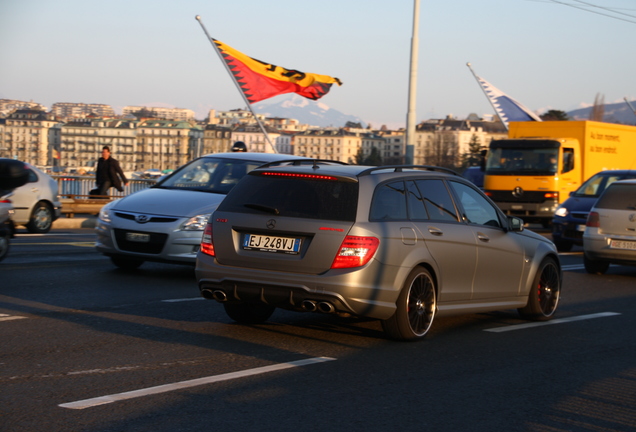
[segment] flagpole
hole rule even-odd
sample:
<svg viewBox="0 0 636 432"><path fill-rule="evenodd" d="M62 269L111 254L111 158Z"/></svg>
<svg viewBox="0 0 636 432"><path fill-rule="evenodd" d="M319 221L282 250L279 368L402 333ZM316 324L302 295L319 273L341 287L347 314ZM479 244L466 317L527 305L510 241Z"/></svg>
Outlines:
<svg viewBox="0 0 636 432"><path fill-rule="evenodd" d="M467 62L466 64L475 78L478 83L479 87L481 88L485 95L487 99L493 108L498 117L506 129L507 130L509 129L508 128L507 124L501 116L498 111L490 97L488 95L483 87L479 81L478 77L473 70L470 62Z"/></svg>
<svg viewBox="0 0 636 432"><path fill-rule="evenodd" d="M419 29L419 0L414 0L413 25L411 43L410 64L409 81L408 104L405 140L406 150L405 164L414 164L414 145L416 126L416 98L417 76L418 57L419 41L418 37Z"/></svg>
<svg viewBox="0 0 636 432"><path fill-rule="evenodd" d="M222 63L231 77L237 88L239 92L243 98L248 108L259 126L261 130L264 134L265 138L271 147L274 153L278 153L275 147L272 143L268 135L265 127L260 120L256 115L252 108L250 103L235 78L234 75L225 61L220 51L212 39L202 21L200 16L198 14L195 18L199 23L205 34L212 45L215 51L218 55Z"/></svg>
<svg viewBox="0 0 636 432"><path fill-rule="evenodd" d="M628 100L626 97L624 99L627 104L636 116L636 110Z"/></svg>

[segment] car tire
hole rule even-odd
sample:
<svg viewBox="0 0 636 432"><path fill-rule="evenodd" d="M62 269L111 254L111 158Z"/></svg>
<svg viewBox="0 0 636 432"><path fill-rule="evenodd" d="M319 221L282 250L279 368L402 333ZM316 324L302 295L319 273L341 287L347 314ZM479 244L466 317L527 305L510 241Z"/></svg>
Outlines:
<svg viewBox="0 0 636 432"><path fill-rule="evenodd" d="M422 267L416 267L408 276L401 291L396 304L397 308L393 316L381 322L385 333L392 339L406 341L413 341L422 339L428 332L432 325L437 309L437 296L435 282L430 272Z"/></svg>
<svg viewBox="0 0 636 432"><path fill-rule="evenodd" d="M9 249L9 243L10 235L8 232L5 234L0 234L0 261L1 261L7 256Z"/></svg>
<svg viewBox="0 0 636 432"><path fill-rule="evenodd" d="M267 321L271 316L275 310L275 307L264 303L224 303L224 307L227 315L233 320L241 324L258 324Z"/></svg>
<svg viewBox="0 0 636 432"><path fill-rule="evenodd" d="M140 267L144 262L144 260L120 256L111 256L111 261L115 266L124 270L134 270Z"/></svg>
<svg viewBox="0 0 636 432"><path fill-rule="evenodd" d="M49 232L52 226L53 220L53 213L52 209L49 204L42 202L38 202L35 206L33 210L29 221L26 225L28 232L33 233L45 233Z"/></svg>
<svg viewBox="0 0 636 432"><path fill-rule="evenodd" d="M593 260L588 258L584 255L584 266L587 272L591 274L604 274L608 270L610 263L606 261L598 260Z"/></svg>
<svg viewBox="0 0 636 432"><path fill-rule="evenodd" d="M519 315L523 318L538 321L549 320L556 310L560 299L561 287L561 273L557 263L554 259L548 257L542 261L535 275L528 297L528 301L526 306L518 309Z"/></svg>

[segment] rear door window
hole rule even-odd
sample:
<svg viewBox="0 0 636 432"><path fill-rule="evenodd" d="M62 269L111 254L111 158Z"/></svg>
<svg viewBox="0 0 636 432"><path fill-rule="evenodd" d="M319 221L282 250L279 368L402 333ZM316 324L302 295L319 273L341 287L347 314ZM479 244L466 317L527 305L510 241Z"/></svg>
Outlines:
<svg viewBox="0 0 636 432"><path fill-rule="evenodd" d="M420 193L429 218L430 220L451 221L457 221L457 214L452 200L450 194L443 181L439 179L426 179L424 180L416 180L415 182Z"/></svg>

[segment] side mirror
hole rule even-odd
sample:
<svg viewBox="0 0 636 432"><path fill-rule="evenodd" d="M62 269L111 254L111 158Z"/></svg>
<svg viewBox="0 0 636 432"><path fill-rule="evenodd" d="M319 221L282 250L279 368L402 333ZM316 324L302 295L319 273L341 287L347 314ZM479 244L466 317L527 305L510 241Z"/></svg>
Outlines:
<svg viewBox="0 0 636 432"><path fill-rule="evenodd" d="M508 216L508 230L514 232L519 232L523 231L524 227L524 222L521 218L510 216Z"/></svg>

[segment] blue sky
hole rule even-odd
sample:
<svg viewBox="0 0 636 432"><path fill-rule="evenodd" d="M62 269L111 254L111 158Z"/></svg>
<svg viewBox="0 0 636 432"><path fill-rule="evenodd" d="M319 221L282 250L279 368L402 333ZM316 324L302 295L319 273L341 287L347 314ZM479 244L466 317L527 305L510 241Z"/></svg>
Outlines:
<svg viewBox="0 0 636 432"><path fill-rule="evenodd" d="M247 55L291 69L334 76L342 79L343 87L335 86L320 102L343 113L357 116L375 127L385 124L391 127L404 126L406 119L410 47L414 4L412 0L323 0L319 2L294 2L274 0L215 1L211 0L116 0L108 1L64 0L0 0L0 98L32 100L49 107L56 102L106 103L119 112L126 105L167 106L192 109L203 119L209 109L226 110L246 107L241 97L194 17L199 14L210 34ZM569 110L592 104L597 93L604 95L606 103L636 99L636 59L633 42L636 31L636 3L632 0L460 0L420 1L417 120L455 116L495 114L465 63L470 62L477 74L539 114L549 109ZM590 8L597 14L561 4L585 7L584 2L612 9L628 15L617 15L600 8Z"/></svg>

